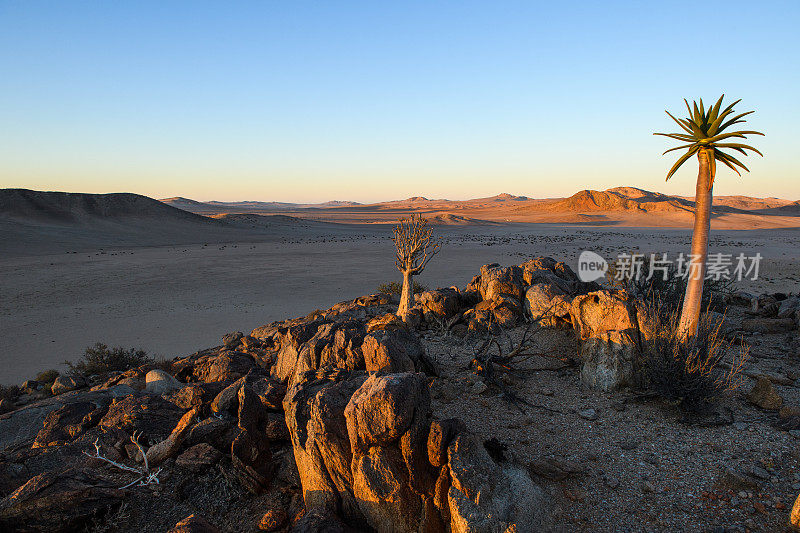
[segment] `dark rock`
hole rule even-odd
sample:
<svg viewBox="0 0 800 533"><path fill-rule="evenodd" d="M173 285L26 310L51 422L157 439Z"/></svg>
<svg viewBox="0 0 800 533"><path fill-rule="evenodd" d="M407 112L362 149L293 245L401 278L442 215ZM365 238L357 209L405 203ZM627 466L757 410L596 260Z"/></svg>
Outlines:
<svg viewBox="0 0 800 533"><path fill-rule="evenodd" d="M222 337L222 343L225 349L230 350L234 350L240 343L244 335L239 331L228 333Z"/></svg>
<svg viewBox="0 0 800 533"><path fill-rule="evenodd" d="M76 402L67 404L56 410L49 413L45 419L43 428L37 435L33 444L33 448L64 444L70 442L87 430L97 425L106 411L106 407L92 402Z"/></svg>
<svg viewBox="0 0 800 533"><path fill-rule="evenodd" d="M200 443L191 447L177 457L175 464L179 467L196 473L201 472L206 470L218 462L222 457L222 453L211 445L206 443Z"/></svg>
<svg viewBox="0 0 800 533"><path fill-rule="evenodd" d="M442 466L447 463L447 450L453 438L460 432L465 431L466 427L462 421L456 418L441 420L435 420L431 422L427 443L427 451L430 464L437 468Z"/></svg>
<svg viewBox="0 0 800 533"><path fill-rule="evenodd" d="M119 429L131 435L135 432L141 432L148 442L152 444L160 441L170 435L178 422L184 414L184 410L158 396L148 395L132 395L113 403L109 408L107 413L101 420L98 426Z"/></svg>
<svg viewBox="0 0 800 533"><path fill-rule="evenodd" d="M251 355L234 351L223 351L216 357L210 358L201 364L198 364L194 367L193 372L196 379L203 382L220 382L233 381L242 377L248 373L255 365L254 359Z"/></svg>
<svg viewBox="0 0 800 533"><path fill-rule="evenodd" d="M753 404L763 409L770 410L779 410L783 404L783 400L774 389L771 381L766 377L760 377L755 385L747 395L747 399Z"/></svg>
<svg viewBox="0 0 800 533"><path fill-rule="evenodd" d="M61 473L45 472L32 478L13 493L0 500L0 531L32 531L67 532L79 530L95 515L119 503L126 494L115 486L87 472L77 471L68 471Z"/></svg>

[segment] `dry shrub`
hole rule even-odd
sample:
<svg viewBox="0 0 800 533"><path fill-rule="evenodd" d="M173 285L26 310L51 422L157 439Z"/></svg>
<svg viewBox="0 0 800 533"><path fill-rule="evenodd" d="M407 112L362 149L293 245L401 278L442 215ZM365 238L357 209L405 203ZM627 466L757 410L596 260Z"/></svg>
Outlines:
<svg viewBox="0 0 800 533"><path fill-rule="evenodd" d="M688 278L677 276L677 268L674 264L670 265L665 276L661 270L650 272L650 254L644 254L644 260L640 267L640 275L636 277L626 277L621 280L616 280L617 267L614 262L610 262L607 277L608 282L612 287L625 289L629 293L648 302L658 299L659 311L666 311L668 316L671 312L680 307L688 284ZM701 304L703 308L724 313L726 309L725 301L726 297L734 292L734 281L730 279L704 279Z"/></svg>
<svg viewBox="0 0 800 533"><path fill-rule="evenodd" d="M680 407L690 411L701 411L711 402L724 393L736 389L743 381L742 369L748 358L748 347L742 342L733 342L725 339L722 330L724 315L712 312L708 308L701 314L697 334L686 342L679 339L678 332L679 308L670 308L660 305L655 305L651 303L649 313L652 336L644 348L643 360L646 382L651 390L664 399L678 403Z"/></svg>
<svg viewBox="0 0 800 533"><path fill-rule="evenodd" d="M144 351L131 348L127 350L121 347L110 348L105 344L97 342L93 347L87 347L82 359L76 362L64 361L71 374L86 377L94 375L104 375L116 371L124 371L144 365L154 363L153 359Z"/></svg>

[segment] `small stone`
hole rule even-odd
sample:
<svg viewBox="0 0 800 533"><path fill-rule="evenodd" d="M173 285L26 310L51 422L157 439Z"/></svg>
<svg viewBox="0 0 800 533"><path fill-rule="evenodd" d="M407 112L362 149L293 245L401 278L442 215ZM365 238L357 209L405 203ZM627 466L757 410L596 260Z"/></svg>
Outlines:
<svg viewBox="0 0 800 533"><path fill-rule="evenodd" d="M597 419L598 415L597 411L593 408L578 410L577 413L581 418L592 421Z"/></svg>
<svg viewBox="0 0 800 533"><path fill-rule="evenodd" d="M791 430L788 432L792 437L800 439L800 430Z"/></svg>
<svg viewBox="0 0 800 533"><path fill-rule="evenodd" d="M271 509L265 513L260 521L258 526L260 530L270 532L278 531L283 527L287 520L288 516L284 510L277 508L279 509Z"/></svg>
<svg viewBox="0 0 800 533"><path fill-rule="evenodd" d="M773 385L769 378L763 376L758 379L756 384L747 396L747 399L753 404L763 409L770 410L777 410L781 408L783 401L774 389Z"/></svg>
<svg viewBox="0 0 800 533"><path fill-rule="evenodd" d="M740 431L743 431L747 429L748 425L747 423L741 422L734 422L733 424L734 428Z"/></svg>
<svg viewBox="0 0 800 533"><path fill-rule="evenodd" d="M750 475L757 478L762 479L769 479L770 477L769 473L764 469L760 467L756 466L752 466L750 470Z"/></svg>
<svg viewBox="0 0 800 533"><path fill-rule="evenodd" d="M624 412L626 409L625 403L618 401L614 401L610 403L613 410L620 412Z"/></svg>
<svg viewBox="0 0 800 533"><path fill-rule="evenodd" d="M620 483L618 479L613 477L604 477L604 481L605 485L612 489L614 489L618 487Z"/></svg>
<svg viewBox="0 0 800 533"><path fill-rule="evenodd" d="M656 491L655 487L652 483L648 481L644 481L642 484L642 491L646 493L653 493Z"/></svg>
<svg viewBox="0 0 800 533"><path fill-rule="evenodd" d="M485 392L488 388L486 384L482 381L477 381L472 387L472 393L476 395L479 395Z"/></svg>
<svg viewBox="0 0 800 533"><path fill-rule="evenodd" d="M748 497L748 493L745 491L741 491L737 494L738 496L739 497L743 499L745 499Z"/></svg>
<svg viewBox="0 0 800 533"><path fill-rule="evenodd" d="M624 450L633 450L639 447L639 442L635 440L627 440L629 441L624 441L619 444L620 448Z"/></svg>

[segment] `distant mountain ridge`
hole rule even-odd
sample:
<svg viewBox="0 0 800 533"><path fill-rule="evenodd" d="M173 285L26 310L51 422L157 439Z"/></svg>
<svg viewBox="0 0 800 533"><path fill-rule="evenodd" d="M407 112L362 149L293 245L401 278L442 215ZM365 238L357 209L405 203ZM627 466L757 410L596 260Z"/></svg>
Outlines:
<svg viewBox="0 0 800 533"><path fill-rule="evenodd" d="M244 213L338 209L355 208L437 210L489 209L494 208L507 209L516 213L536 212L557 213L571 213L622 212L645 214L658 213L692 214L695 210L693 197L673 196L629 186L620 186L601 191L586 189L565 198L540 199L503 193L490 197L465 200L431 199L421 196L415 196L405 199L366 204L348 201L334 201L315 204L252 201L232 202L220 202L216 201L200 202L180 197L161 200L169 205L201 214ZM719 196L714 199L714 213L743 213L761 211L782 210L786 215L800 214L800 203L776 198L756 198L744 196Z"/></svg>

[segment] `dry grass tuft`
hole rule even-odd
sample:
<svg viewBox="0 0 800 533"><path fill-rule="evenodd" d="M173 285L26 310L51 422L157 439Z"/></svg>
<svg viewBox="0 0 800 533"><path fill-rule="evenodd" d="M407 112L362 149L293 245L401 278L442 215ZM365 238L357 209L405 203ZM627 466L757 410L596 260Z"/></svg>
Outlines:
<svg viewBox="0 0 800 533"><path fill-rule="evenodd" d="M749 349L743 342L725 340L722 330L724 316L707 310L701 314L697 335L685 343L680 340L677 331L679 313L677 308L668 313L656 306L652 306L650 314L652 337L644 349L643 360L646 382L651 390L665 399L678 403L680 407L690 411L702 410L724 393L734 390L743 382L743 367L747 360Z"/></svg>

